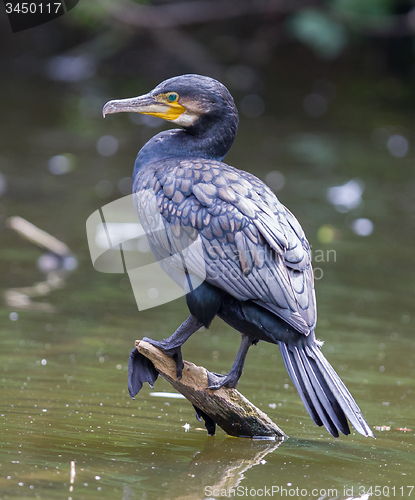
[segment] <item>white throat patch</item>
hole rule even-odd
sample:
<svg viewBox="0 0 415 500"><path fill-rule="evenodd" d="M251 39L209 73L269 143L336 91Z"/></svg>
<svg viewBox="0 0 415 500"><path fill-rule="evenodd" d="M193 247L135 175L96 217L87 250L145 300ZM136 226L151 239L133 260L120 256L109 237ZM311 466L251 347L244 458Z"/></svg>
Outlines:
<svg viewBox="0 0 415 500"><path fill-rule="evenodd" d="M171 120L172 122L182 126L184 127L188 127L194 124L195 122L199 117L199 115L197 114L192 113L187 110L185 112L180 115L177 119L173 120Z"/></svg>

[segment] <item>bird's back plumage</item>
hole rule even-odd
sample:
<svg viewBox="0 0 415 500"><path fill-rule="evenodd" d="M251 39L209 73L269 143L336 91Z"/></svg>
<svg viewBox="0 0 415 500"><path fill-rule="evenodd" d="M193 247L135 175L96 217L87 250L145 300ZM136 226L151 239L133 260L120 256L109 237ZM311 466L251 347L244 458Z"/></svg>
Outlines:
<svg viewBox="0 0 415 500"><path fill-rule="evenodd" d="M203 243L206 281L222 289L240 300L250 300L275 313L301 332L307 335L314 328L316 320L316 310L309 244L297 220L279 201L273 192L261 181L251 174L236 169L221 162L196 158L173 159L162 160L149 165L136 176L134 189L137 194L149 190L155 197L168 234L174 226L196 229ZM157 242L158 252L163 244L166 257L171 254L172 241ZM150 197L140 196L144 204L138 208L140 214L150 213L150 208L145 204ZM197 275L200 269L188 269Z"/></svg>

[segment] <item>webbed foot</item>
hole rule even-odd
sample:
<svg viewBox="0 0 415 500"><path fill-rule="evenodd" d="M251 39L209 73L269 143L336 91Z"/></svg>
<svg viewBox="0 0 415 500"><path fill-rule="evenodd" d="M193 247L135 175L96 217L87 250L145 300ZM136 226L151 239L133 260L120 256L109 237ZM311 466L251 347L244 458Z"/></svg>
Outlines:
<svg viewBox="0 0 415 500"><path fill-rule="evenodd" d="M148 382L151 388L158 377L158 373L153 364L149 359L140 353L135 347L131 352L129 358L128 381L128 388L130 396L134 399L135 395L140 391L144 383Z"/></svg>
<svg viewBox="0 0 415 500"><path fill-rule="evenodd" d="M239 377L234 373L230 372L224 375L214 373L207 371L209 387L208 385L207 389L213 390L217 390L223 387L232 388L236 388L239 381Z"/></svg>
<svg viewBox="0 0 415 500"><path fill-rule="evenodd" d="M170 357L173 358L176 364L176 375L178 381L182 378L182 373L184 366L181 350L181 346L171 346L171 343L166 342L166 340L159 341L145 337L142 340L149 343L155 347L159 349L165 354Z"/></svg>

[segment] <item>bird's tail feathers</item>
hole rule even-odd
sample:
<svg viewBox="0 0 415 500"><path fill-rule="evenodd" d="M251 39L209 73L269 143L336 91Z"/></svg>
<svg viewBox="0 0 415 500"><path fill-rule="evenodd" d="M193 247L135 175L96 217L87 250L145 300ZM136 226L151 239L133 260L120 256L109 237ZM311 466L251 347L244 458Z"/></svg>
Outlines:
<svg viewBox="0 0 415 500"><path fill-rule="evenodd" d="M357 431L364 436L375 437L352 396L340 378L321 352L319 345L300 347L289 345L279 341L280 350L286 367L292 381L298 392L303 403L314 422L319 426L324 425L329 432L335 437L339 436L339 431L346 435L350 434L347 418Z"/></svg>

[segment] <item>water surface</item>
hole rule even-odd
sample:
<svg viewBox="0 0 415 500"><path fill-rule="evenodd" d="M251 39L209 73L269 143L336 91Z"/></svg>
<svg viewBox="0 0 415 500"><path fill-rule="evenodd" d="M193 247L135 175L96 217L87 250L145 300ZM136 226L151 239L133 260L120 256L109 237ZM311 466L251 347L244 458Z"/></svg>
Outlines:
<svg viewBox="0 0 415 500"><path fill-rule="evenodd" d="M187 400L152 396L148 385L132 402L126 388L128 355L136 339L146 335L159 339L171 334L188 315L184 299L139 313L126 275L99 274L92 267L86 243L85 218L103 205L122 196L117 183L129 175L137 149L155 132L124 117L103 121L93 109L83 113L82 96L45 84L18 80L19 97L36 86L36 101L16 99L12 82L4 83L3 94L9 96L0 131L1 171L8 185L0 200L2 222L0 256L1 292L46 280L36 266L42 251L3 226L5 218L18 214L67 243L78 259L78 267L65 277L65 286L17 310L3 302L0 309L0 498L147 499L220 498L233 486L243 496L274 487L274 497L285 496L280 488L296 489L302 498L359 498L370 489L375 497L412 497L415 433L414 407L415 341L413 336L415 269L413 239L415 203L414 151L399 159L373 140L374 129L389 124L403 124L410 142L415 133L406 111L387 116L369 109L371 118L351 119L345 111L354 101L340 101L327 120L317 121L287 113L277 117L271 103L261 119L242 118L240 133L227 162L265 178L272 169L284 173L285 184L277 195L297 215L311 241L320 279L316 283L319 313L317 336L325 341L323 351L352 392L378 439L365 438L355 433L335 440L311 421L287 375L276 346L261 343L249 353L239 390L278 423L290 438L281 444L226 437L220 428L214 438L208 437ZM197 333L183 347L184 358L218 372L229 370L239 345L238 334L217 319L210 330ZM328 187L339 186L356 177L364 181L363 203L346 213L337 211L326 198ZM101 157L96 148L99 137L112 134L120 143L117 154ZM47 166L51 156L69 154L71 168L63 175L54 175ZM369 219L375 228L369 236L360 236L352 230L355 219ZM103 103L117 92L96 88ZM171 392L170 386L160 378L154 390Z"/></svg>

